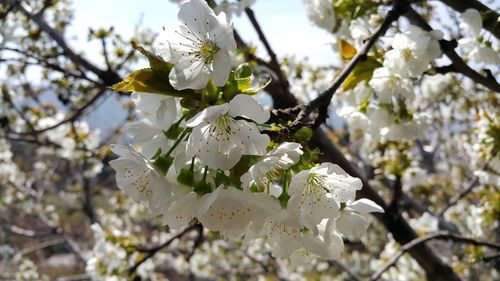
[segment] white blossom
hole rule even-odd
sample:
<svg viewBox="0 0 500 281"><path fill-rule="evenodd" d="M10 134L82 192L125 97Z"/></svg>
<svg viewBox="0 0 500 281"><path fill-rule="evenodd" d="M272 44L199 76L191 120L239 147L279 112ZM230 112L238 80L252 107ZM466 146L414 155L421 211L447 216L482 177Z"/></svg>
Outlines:
<svg viewBox="0 0 500 281"><path fill-rule="evenodd" d="M110 165L116 170L116 181L118 186L127 194L137 201L148 201L155 196L155 192L164 189L170 189L166 181L143 156L130 147L115 144L111 146L112 151L121 157L117 159L110 161ZM168 197L163 199L169 201Z"/></svg>
<svg viewBox="0 0 500 281"><path fill-rule="evenodd" d="M208 107L186 122L187 127L193 128L186 147L186 154L188 158L195 156L200 157L201 161L213 169L218 169L227 170L233 167L240 159L242 155L263 155L269 142L269 137L265 134L261 134L255 123L244 120L238 120L234 118L240 116L254 121L257 123L265 123L269 118L269 113L265 111L253 98L247 95L241 94L234 97L229 103Z"/></svg>
<svg viewBox="0 0 500 281"><path fill-rule="evenodd" d="M428 68L431 61L441 56L439 44L437 40L442 39L442 32L438 31L427 32L415 26L411 26L403 33L399 33L395 35L392 44L392 49L385 53L384 58L384 66L402 75L408 75L412 77L418 77Z"/></svg>
<svg viewBox="0 0 500 281"><path fill-rule="evenodd" d="M292 165L298 162L303 152L300 144L291 142L283 142L281 145L265 154L261 160L249 168L248 172L247 172L241 176L241 181L244 188L249 189L253 184L260 186L266 187L269 182L277 176L279 175L280 171L286 170Z"/></svg>
<svg viewBox="0 0 500 281"><path fill-rule="evenodd" d="M333 31L334 26L336 21L332 3L330 1L318 0L304 0L304 3L306 10L307 15L311 21L320 27L325 29L329 31L329 32Z"/></svg>
<svg viewBox="0 0 500 281"><path fill-rule="evenodd" d="M214 11L210 8L206 2L202 0L192 0L182 5L178 14L178 18L181 23L178 30L172 32L168 32L160 42L158 49L163 58L174 65L169 77L170 82L174 88L180 90L189 88L194 89L203 89L211 78L216 86L223 86L228 79L231 67L231 58L230 53L236 49L236 45L233 34L232 24L228 23L224 11L215 16Z"/></svg>
<svg viewBox="0 0 500 281"><path fill-rule="evenodd" d="M411 82L408 78L403 77L396 72L386 67L376 68L371 79L369 84L374 90L377 94L378 100L383 103L391 103L392 97L403 97L407 99L411 99L415 96L413 92L413 86Z"/></svg>
<svg viewBox="0 0 500 281"><path fill-rule="evenodd" d="M362 186L361 180L350 176L337 165L325 162L320 165L309 170L302 171L292 177L289 188L289 192L291 197L288 203L288 207L299 213L299 219L302 225L316 232L317 225L324 219L334 219L339 215L340 204L354 199L356 190L360 190Z"/></svg>
<svg viewBox="0 0 500 281"><path fill-rule="evenodd" d="M206 195L201 199L198 217L202 224L212 230L219 231L225 236L236 239L241 238L245 232L246 228L252 223L252 227L258 230L261 229L265 219L280 209L279 203L266 193L255 193L247 192L231 187L226 187L220 186L213 192Z"/></svg>
<svg viewBox="0 0 500 281"><path fill-rule="evenodd" d="M335 220L337 230L343 235L349 238L353 239L357 239L365 235L366 235L366 231L369 225L369 221L365 214L376 212L383 213L384 211L381 207L374 202L368 199L363 198L355 201L350 201L346 202L346 207L341 211L341 215Z"/></svg>
<svg viewBox="0 0 500 281"><path fill-rule="evenodd" d="M136 92L131 94L131 98L135 105L138 112L148 120L155 127L161 130L168 130L170 127L176 120L180 116L181 108L175 98L165 95L154 94L148 93L140 93Z"/></svg>

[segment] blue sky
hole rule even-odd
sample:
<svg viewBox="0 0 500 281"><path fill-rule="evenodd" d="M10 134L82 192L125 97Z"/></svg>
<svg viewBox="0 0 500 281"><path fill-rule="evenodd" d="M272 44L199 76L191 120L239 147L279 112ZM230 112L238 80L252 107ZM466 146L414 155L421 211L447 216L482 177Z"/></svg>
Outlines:
<svg viewBox="0 0 500 281"><path fill-rule="evenodd" d="M257 0L256 4L252 7L272 46L279 56L296 54L299 58L308 56L312 64L327 64L335 61L336 57L331 48L326 44L330 38L326 32L311 25L306 16L302 0ZM122 1L118 0L74 0L75 16L74 24L69 33L81 39L73 44L89 44L85 42L89 27L93 28L114 26L119 33L124 35L131 34L142 15L143 26L159 32L163 26L168 27L177 24L177 15L179 7L167 0ZM257 36L246 16L242 14L241 18L234 18L235 27L247 42L259 43ZM99 47L86 47L86 54L90 57L98 57Z"/></svg>

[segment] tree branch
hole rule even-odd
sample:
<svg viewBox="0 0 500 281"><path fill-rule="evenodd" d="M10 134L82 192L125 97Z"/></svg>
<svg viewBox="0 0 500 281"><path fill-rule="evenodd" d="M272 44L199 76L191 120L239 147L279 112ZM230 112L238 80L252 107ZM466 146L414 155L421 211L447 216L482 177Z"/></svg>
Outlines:
<svg viewBox="0 0 500 281"><path fill-rule="evenodd" d="M186 234L191 231L199 228L201 224L197 223L194 223L194 222L189 225L174 235L169 239L160 245L153 248L147 249L142 251L146 253L146 255L132 266L129 270L129 274L131 275L136 272L137 268L143 263L154 256L156 253L163 249L167 247L177 239L179 239Z"/></svg>
<svg viewBox="0 0 500 281"><path fill-rule="evenodd" d="M438 217L442 217L447 210L454 205L468 194L476 187L479 182L479 178L475 175L474 177L467 185L464 190L457 194L448 201L447 203L437 214ZM480 169L483 170L487 169L487 165L486 164Z"/></svg>
<svg viewBox="0 0 500 281"><path fill-rule="evenodd" d="M298 129L302 128L312 112L319 109L325 112L333 96L358 63L365 61L371 48L377 41L390 27L394 21L395 21L410 8L409 3L405 1L394 1L393 7L387 14L379 28L367 39L363 47L352 59L348 64L335 79L330 87L324 91L317 97L311 101L307 105L303 105L301 110L292 124L286 129L278 133L278 138L285 138L294 134ZM326 120L326 116L319 116L323 119L322 121Z"/></svg>
<svg viewBox="0 0 500 281"><path fill-rule="evenodd" d="M444 69L448 71L452 69L455 72L460 73L467 77L471 79L475 82L484 86L491 90L496 92L500 92L500 85L494 78L492 79L482 75L477 72L465 63L463 59L456 53L455 49L457 45L456 41L439 40L439 42L442 52L451 60L452 64L445 67ZM406 14L404 16L408 18L412 23L420 27L426 31L432 31L432 28L421 15L416 12L413 8L409 7Z"/></svg>
<svg viewBox="0 0 500 281"><path fill-rule="evenodd" d="M39 134L56 128L66 123L71 122L76 120L84 113L86 109L93 105L98 99L106 93L106 89L100 89L93 97L82 106L78 108L74 111L72 113L70 116L55 124L51 126L41 129L36 130L29 132L23 133L19 133L19 135L26 135Z"/></svg>
<svg viewBox="0 0 500 281"><path fill-rule="evenodd" d="M67 44L64 38L55 30L47 23L43 17L43 13L34 13L19 0L9 0L14 6L18 10L31 20L35 22L39 27L42 30L47 33L50 38L52 38L63 51L63 54L66 56L74 63L81 66L97 75L105 84L109 86L121 81L120 76L116 72L108 70L108 71L103 70L73 51Z"/></svg>
<svg viewBox="0 0 500 281"><path fill-rule="evenodd" d="M370 278L370 281L374 281L379 279L383 273L396 264L396 263L403 254L409 251L413 248L425 243L430 240L450 240L459 243L471 244L477 246L484 246L492 248L500 251L500 244L477 240L457 235L443 231L439 232L432 233L422 237L419 237L402 246L398 252L378 271Z"/></svg>
<svg viewBox="0 0 500 281"><path fill-rule="evenodd" d="M499 21L500 15L495 11L483 4L479 1L475 0L439 0L443 3L450 7L456 11L461 13L470 8L477 10L478 12L482 14L483 28L487 30L492 34L498 39L500 39L500 25Z"/></svg>

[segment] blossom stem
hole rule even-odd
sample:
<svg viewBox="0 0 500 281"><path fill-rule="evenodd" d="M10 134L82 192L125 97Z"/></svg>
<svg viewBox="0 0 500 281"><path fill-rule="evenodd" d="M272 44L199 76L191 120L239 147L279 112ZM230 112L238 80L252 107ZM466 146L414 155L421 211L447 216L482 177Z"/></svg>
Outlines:
<svg viewBox="0 0 500 281"><path fill-rule="evenodd" d="M167 151L166 156L168 157L173 151L180 143L184 138L188 132L187 133L188 128L187 128L183 130L183 131L179 137L169 150Z"/></svg>

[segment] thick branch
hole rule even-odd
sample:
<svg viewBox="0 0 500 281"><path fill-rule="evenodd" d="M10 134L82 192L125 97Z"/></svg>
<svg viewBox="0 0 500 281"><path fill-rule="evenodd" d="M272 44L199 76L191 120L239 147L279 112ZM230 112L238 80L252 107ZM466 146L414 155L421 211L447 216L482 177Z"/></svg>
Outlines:
<svg viewBox="0 0 500 281"><path fill-rule="evenodd" d="M383 273L396 264L396 263L403 254L409 251L413 248L425 243L430 240L449 240L454 242L461 243L469 244L477 246L484 246L492 248L500 251L500 244L491 243L491 242L477 240L470 238L464 237L446 232L437 232L421 237L417 238L402 246L393 258L389 261L378 271L370 278L370 281L374 281L379 279Z"/></svg>
<svg viewBox="0 0 500 281"><path fill-rule="evenodd" d="M361 174L344 156L331 141L320 127L315 132L312 140L314 145L320 148L323 153L324 159L322 160L338 164L341 167L350 175L361 179L364 187L357 194L357 196L369 199L381 206L387 212L375 215L392 235L397 242L403 245L418 237L416 233L401 215L399 212L390 212L388 207L383 199L377 192ZM431 249L424 244L419 244L408 251L424 270L429 280L444 281L456 281L460 279L447 264L442 261Z"/></svg>

